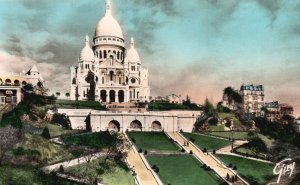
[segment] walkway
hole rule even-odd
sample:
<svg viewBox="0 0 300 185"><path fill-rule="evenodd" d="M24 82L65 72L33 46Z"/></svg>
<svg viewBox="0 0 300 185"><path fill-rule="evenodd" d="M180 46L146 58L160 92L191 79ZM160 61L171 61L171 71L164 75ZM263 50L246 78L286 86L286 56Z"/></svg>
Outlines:
<svg viewBox="0 0 300 185"><path fill-rule="evenodd" d="M156 185L158 184L154 176L151 172L147 167L143 160L140 156L134 149L130 149L129 153L128 151L127 161L131 167L132 167L136 174L138 180L141 185Z"/></svg>
<svg viewBox="0 0 300 185"><path fill-rule="evenodd" d="M186 141L186 139L182 137L179 133L175 132L176 133L168 133L169 136L180 144L180 145L184 147L184 148L188 153L191 149L192 150L193 154L197 157L204 163L212 169L220 176L225 180L228 173L231 176L237 175L236 174L225 166L223 165L213 157L212 156L202 152L199 148L195 147L193 144L189 144L189 146L183 146ZM239 181L238 183L234 183L237 184L244 184Z"/></svg>

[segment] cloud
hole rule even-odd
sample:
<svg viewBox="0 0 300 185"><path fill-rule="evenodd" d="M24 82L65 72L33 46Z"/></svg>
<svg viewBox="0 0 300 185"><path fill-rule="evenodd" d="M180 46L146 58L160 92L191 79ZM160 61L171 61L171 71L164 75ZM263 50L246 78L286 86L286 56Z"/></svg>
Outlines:
<svg viewBox="0 0 300 185"><path fill-rule="evenodd" d="M142 5L148 7L152 8L150 9L155 9L155 7L159 11L164 13L169 16L179 15L179 11L177 9L173 0L133 0L134 5L135 4ZM156 11L158 11L157 10L153 10Z"/></svg>

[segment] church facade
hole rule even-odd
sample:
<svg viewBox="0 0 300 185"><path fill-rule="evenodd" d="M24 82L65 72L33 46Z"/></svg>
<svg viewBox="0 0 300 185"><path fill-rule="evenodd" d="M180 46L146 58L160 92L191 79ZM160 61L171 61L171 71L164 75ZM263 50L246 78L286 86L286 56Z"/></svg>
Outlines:
<svg viewBox="0 0 300 185"><path fill-rule="evenodd" d="M70 85L70 96L71 100L87 100L91 90L94 91L94 100L102 103L119 102L145 102L149 101L150 95L150 88L148 84L148 70L142 66L142 62L136 49L134 40L132 37L129 50L125 48L125 41L121 27L112 14L112 5L110 0L107 0L106 5L106 11L104 17L96 24L95 34L93 38L92 47L90 47L89 37L86 35L85 44L80 54L77 65L70 68L71 72ZM91 84L86 78L92 73L93 83L93 87Z"/></svg>

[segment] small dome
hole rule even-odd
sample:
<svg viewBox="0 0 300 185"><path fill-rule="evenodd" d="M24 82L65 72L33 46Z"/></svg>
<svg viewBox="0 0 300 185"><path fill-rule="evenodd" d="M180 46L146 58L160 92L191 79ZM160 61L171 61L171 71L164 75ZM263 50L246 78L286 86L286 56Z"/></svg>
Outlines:
<svg viewBox="0 0 300 185"><path fill-rule="evenodd" d="M111 10L111 2L109 1L107 1L106 6L106 13L104 17L98 22L96 26L95 35L96 37L103 36L111 36L118 37L124 39L122 30L119 24L116 20L112 15Z"/></svg>
<svg viewBox="0 0 300 185"><path fill-rule="evenodd" d="M94 61L95 58L93 50L90 48L89 44L89 40L88 36L86 36L85 45L85 46L82 50L80 56L80 61Z"/></svg>
<svg viewBox="0 0 300 185"><path fill-rule="evenodd" d="M129 62L133 62L140 63L140 59L139 55L134 46L134 40L135 39L131 38L131 46L129 50L127 52L127 58Z"/></svg>

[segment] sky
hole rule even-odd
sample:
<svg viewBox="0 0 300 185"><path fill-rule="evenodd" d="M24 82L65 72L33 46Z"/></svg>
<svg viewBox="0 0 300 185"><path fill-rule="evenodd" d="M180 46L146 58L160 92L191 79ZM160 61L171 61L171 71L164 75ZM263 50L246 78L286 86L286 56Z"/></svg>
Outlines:
<svg viewBox="0 0 300 185"><path fill-rule="evenodd" d="M165 0L113 0L113 14L122 27L128 49L131 37L135 37L135 44L142 60L142 64L149 69L149 80L152 97L174 93L184 96L189 95L194 102L203 103L206 97L216 103L221 100L223 89L229 85L237 89L243 84L265 85L265 96L267 101L278 101L293 105L295 110L295 116L300 116L300 0ZM69 67L77 63L80 52L84 45L84 39L86 34L93 38L97 22L105 15L105 0L0 0L0 71L11 71L18 72L29 69L32 64L36 64L46 81L46 85L54 92L66 93L69 87Z"/></svg>

